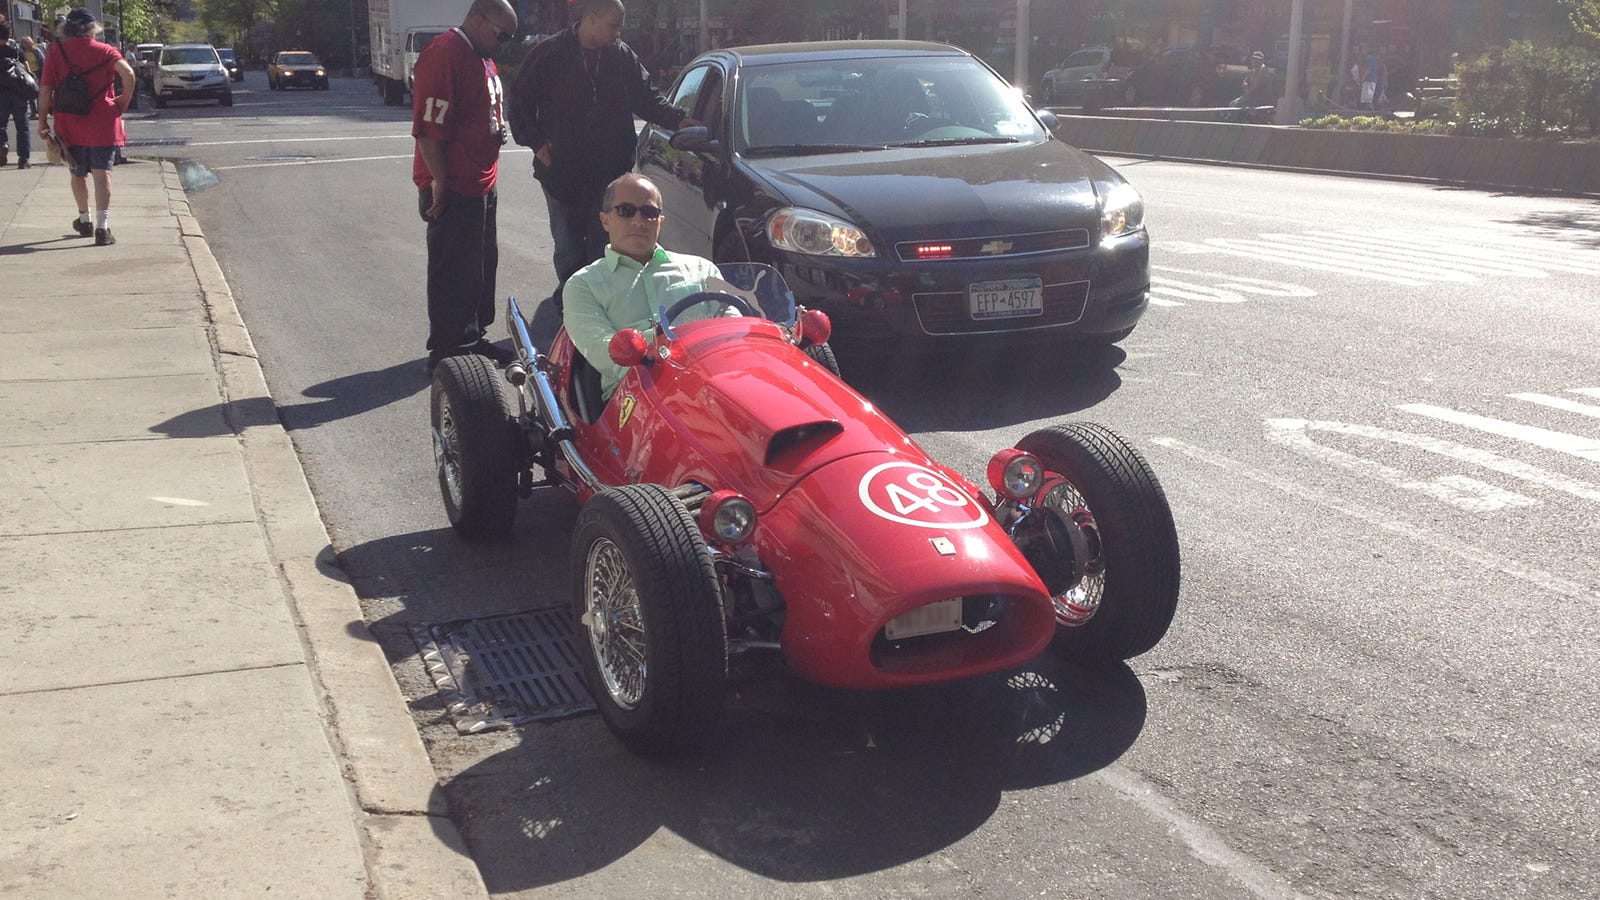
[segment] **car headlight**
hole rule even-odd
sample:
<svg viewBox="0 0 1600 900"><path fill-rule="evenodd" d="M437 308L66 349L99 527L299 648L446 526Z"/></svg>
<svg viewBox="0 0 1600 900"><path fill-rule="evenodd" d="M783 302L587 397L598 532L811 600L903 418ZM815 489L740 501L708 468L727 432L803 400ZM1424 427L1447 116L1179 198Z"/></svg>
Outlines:
<svg viewBox="0 0 1600 900"><path fill-rule="evenodd" d="M318 77L324 77L325 73L324 70L318 69L314 74Z"/></svg>
<svg viewBox="0 0 1600 900"><path fill-rule="evenodd" d="M1125 181L1114 186L1106 193L1101 206L1102 237L1114 237L1139 231L1143 228L1143 216L1144 210L1142 198L1136 190Z"/></svg>
<svg viewBox="0 0 1600 900"><path fill-rule="evenodd" d="M873 246L863 231L847 221L812 210L796 208L785 208L779 210L768 219L766 230L769 241L774 248L811 255L857 258L870 258L876 255Z"/></svg>

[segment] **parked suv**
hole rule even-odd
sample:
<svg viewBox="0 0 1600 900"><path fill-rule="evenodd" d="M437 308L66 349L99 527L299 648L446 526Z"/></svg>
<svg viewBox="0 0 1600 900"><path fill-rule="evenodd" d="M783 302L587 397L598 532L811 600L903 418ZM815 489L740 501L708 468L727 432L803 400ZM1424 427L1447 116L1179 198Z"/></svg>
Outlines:
<svg viewBox="0 0 1600 900"><path fill-rule="evenodd" d="M153 80L154 72L164 45L159 43L142 43L135 46L135 54L136 60L130 60L130 64L134 67L137 79L147 91L153 91Z"/></svg>
<svg viewBox="0 0 1600 900"><path fill-rule="evenodd" d="M153 106L163 109L169 100L216 99L223 106L231 106L233 102L229 73L213 45L203 43L167 44L161 51L152 79Z"/></svg>
<svg viewBox="0 0 1600 900"><path fill-rule="evenodd" d="M1244 78L1249 68L1244 51L1224 46L1198 47L1179 45L1165 49L1150 62L1136 67L1128 74L1123 87L1123 99L1129 106L1224 106L1240 95Z"/></svg>
<svg viewBox="0 0 1600 900"><path fill-rule="evenodd" d="M1042 76L1039 94L1041 104L1081 105L1092 109L1119 98L1119 90L1123 80L1131 70L1122 52L1106 47L1090 47L1076 51Z"/></svg>

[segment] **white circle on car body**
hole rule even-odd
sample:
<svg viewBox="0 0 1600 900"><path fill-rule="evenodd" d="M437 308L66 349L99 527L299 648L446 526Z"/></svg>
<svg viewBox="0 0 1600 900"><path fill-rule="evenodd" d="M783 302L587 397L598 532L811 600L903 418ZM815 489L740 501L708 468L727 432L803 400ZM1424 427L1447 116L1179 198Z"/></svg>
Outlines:
<svg viewBox="0 0 1600 900"><path fill-rule="evenodd" d="M988 523L989 517L984 507L948 478L924 466L910 462L897 461L878 465L866 472L859 482L858 493L862 504L875 515L891 521L919 527L954 530L976 528Z"/></svg>

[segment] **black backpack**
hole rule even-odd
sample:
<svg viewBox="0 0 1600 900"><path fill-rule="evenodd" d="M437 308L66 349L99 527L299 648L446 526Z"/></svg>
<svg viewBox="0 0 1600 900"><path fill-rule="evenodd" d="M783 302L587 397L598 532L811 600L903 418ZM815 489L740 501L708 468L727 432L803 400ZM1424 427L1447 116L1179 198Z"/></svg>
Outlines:
<svg viewBox="0 0 1600 900"><path fill-rule="evenodd" d="M83 76L111 62L111 58L104 59L98 64L80 72L72 67L63 45L60 52L68 70L68 75L56 86L53 107L55 112L81 116L91 114L93 97L88 84Z"/></svg>

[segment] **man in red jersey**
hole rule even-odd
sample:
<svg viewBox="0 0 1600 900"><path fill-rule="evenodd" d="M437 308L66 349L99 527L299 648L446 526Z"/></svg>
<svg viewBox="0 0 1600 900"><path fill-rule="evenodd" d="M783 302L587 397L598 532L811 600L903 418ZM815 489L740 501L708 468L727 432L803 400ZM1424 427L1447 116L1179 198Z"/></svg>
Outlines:
<svg viewBox="0 0 1600 900"><path fill-rule="evenodd" d="M73 9L60 26L61 38L50 46L40 84L38 134L46 141L58 139L65 145L71 172L71 187L79 215L71 225L80 236L94 236L96 246L115 244L109 223L111 192L111 169L117 148L126 143L122 117L131 99L134 82L132 69L115 48L95 39L99 27L92 14L82 7ZM72 75L82 80L89 101L85 112L77 113L57 109L57 92ZM90 220L88 181L92 174L95 191L95 219ZM120 79L122 96L115 96L113 88ZM52 118L56 132L52 137Z"/></svg>
<svg viewBox="0 0 1600 900"><path fill-rule="evenodd" d="M497 268L496 199L497 162L506 135L501 84L491 55L514 37L519 21L507 0L475 0L462 24L430 42L419 55L413 72L413 135L417 141L412 176L419 191L419 210L427 225L428 369L430 373L442 357L477 352L504 366L513 354L490 343L484 336L495 315L495 277Z"/></svg>

